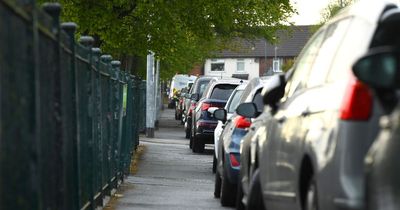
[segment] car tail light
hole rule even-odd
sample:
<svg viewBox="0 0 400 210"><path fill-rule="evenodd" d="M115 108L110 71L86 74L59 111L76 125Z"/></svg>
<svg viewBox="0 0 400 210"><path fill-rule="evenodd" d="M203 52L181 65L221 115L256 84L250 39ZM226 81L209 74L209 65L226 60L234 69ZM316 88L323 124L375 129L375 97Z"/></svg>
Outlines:
<svg viewBox="0 0 400 210"><path fill-rule="evenodd" d="M229 158L230 157L231 166L232 165L234 167L239 167L240 166L240 162L239 161L234 154L230 154Z"/></svg>
<svg viewBox="0 0 400 210"><path fill-rule="evenodd" d="M235 121L236 128L246 128L250 127L251 123L248 119L242 116L237 116L236 119L236 123Z"/></svg>
<svg viewBox="0 0 400 210"><path fill-rule="evenodd" d="M191 103L191 106L190 106L188 114L191 116L194 109L195 109L196 105L196 103Z"/></svg>
<svg viewBox="0 0 400 210"><path fill-rule="evenodd" d="M210 103L203 102L201 105L201 110L203 111L207 111L208 109L209 107L210 109L211 105Z"/></svg>
<svg viewBox="0 0 400 210"><path fill-rule="evenodd" d="M370 116L372 111L373 101L372 95L370 89L364 84L358 80L352 75L350 79L343 99L340 110L340 119L345 120L368 120Z"/></svg>

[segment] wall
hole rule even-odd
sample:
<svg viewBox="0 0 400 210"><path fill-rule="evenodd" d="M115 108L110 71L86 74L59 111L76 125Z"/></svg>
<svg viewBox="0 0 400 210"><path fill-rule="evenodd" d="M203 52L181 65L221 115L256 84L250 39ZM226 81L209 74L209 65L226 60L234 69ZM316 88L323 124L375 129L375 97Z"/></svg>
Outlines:
<svg viewBox="0 0 400 210"><path fill-rule="evenodd" d="M252 58L238 58L240 59L244 59L244 72L238 72L237 69L237 59L235 58L220 58L218 59L207 59L204 66L204 75L210 76L214 76L231 77L233 73L234 74L248 74L250 79L254 78L259 76L259 66L258 59ZM211 71L211 66L212 60L216 60L224 62L224 71Z"/></svg>

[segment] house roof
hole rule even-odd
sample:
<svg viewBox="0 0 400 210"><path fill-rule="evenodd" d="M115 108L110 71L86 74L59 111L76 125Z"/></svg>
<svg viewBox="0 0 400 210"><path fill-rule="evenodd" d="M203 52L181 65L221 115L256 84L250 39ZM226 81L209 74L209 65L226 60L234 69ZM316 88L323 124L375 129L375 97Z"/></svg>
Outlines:
<svg viewBox="0 0 400 210"><path fill-rule="evenodd" d="M219 58L250 57L270 57L275 56L275 47L277 47L276 53L278 57L296 57L300 52L313 33L310 30L311 26L307 25L308 26L292 26L291 28L292 32L282 31L278 31L277 35L279 39L278 43L275 45L268 42L264 39L249 40L239 39L237 43L233 43L235 50L225 50L220 52L216 52L215 56Z"/></svg>

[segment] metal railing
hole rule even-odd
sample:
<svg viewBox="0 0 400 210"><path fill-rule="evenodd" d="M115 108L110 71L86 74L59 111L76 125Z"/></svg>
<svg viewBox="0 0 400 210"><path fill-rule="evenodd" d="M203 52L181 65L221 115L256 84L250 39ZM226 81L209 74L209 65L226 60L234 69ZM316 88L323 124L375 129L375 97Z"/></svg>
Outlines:
<svg viewBox="0 0 400 210"><path fill-rule="evenodd" d="M101 50L93 47L93 37L81 37L77 43L75 37L76 24L72 23L60 23L60 4L45 4L42 10L35 7L34 0L0 0L0 175L0 210L57 210L94 209L103 204L103 199L111 194L129 170L132 155L139 141L139 132L143 127L145 91L142 80L120 70L120 61L113 61L111 55L101 55Z"/></svg>

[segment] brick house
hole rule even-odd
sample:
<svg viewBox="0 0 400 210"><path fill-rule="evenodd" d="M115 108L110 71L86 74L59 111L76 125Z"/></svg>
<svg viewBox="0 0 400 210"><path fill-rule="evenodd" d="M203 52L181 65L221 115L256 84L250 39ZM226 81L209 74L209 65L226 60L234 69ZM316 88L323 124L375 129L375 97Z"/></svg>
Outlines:
<svg viewBox="0 0 400 210"><path fill-rule="evenodd" d="M250 41L244 40L238 40L238 42L234 43L234 50L226 50L221 52L217 52L215 57L207 59L202 67L198 66L196 68L196 73L212 76L221 76L228 77L233 76L250 79L256 77L273 74L275 72L282 72L282 65L288 60L296 58L312 34L310 30L310 26L291 26L292 33L288 33L283 31L277 33L280 41L275 45L268 42L264 39L259 39Z"/></svg>

